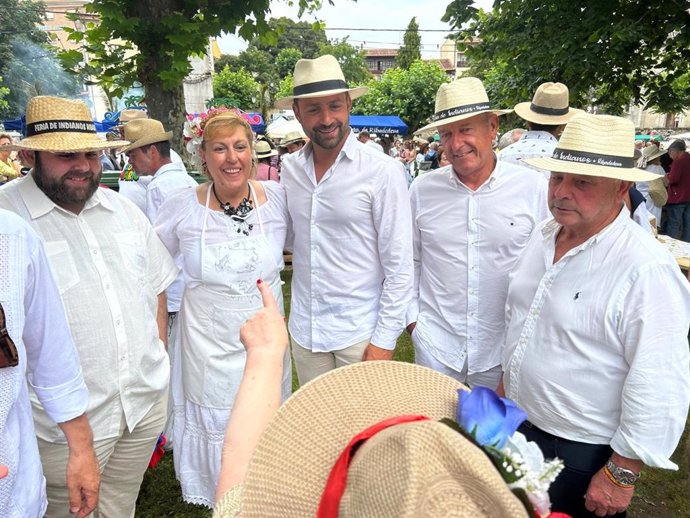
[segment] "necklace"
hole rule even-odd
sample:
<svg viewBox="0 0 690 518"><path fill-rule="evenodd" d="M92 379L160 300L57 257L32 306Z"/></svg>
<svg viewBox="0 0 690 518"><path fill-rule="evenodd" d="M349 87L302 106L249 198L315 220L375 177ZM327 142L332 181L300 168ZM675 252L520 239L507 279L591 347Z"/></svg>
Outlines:
<svg viewBox="0 0 690 518"><path fill-rule="evenodd" d="M249 224L245 221L250 212L253 210L253 203L251 199L251 191L248 184L248 192L246 197L244 197L237 207L233 207L231 203L221 201L217 194L214 183L211 188L214 195L225 215L229 217L235 225L234 225L237 232L248 236L253 227L253 224Z"/></svg>

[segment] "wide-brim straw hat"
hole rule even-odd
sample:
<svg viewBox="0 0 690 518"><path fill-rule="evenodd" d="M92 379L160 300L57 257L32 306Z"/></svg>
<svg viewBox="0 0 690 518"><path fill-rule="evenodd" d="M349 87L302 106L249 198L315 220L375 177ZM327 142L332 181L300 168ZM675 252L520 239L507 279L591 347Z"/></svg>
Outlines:
<svg viewBox="0 0 690 518"><path fill-rule="evenodd" d="M359 363L330 371L302 387L278 411L259 440L246 475L241 505L243 518L313 518L334 463L355 435L386 418L403 415L424 415L435 421L396 425L375 435L359 448L348 471L347 485L340 504L341 518L368 516L387 518L451 516L460 517L527 517L527 511L509 489L485 453L455 431L436 421L442 418L455 419L458 405L457 390L465 387L454 379L427 368L402 362L373 361Z"/></svg>
<svg viewBox="0 0 690 518"><path fill-rule="evenodd" d="M121 147L130 143L125 140L116 140L108 141L100 138L97 134L96 128L90 112L85 102L50 96L37 96L30 99L26 113L26 136L23 140L6 147L10 150L27 150L53 152L70 152L93 151Z"/></svg>
<svg viewBox="0 0 690 518"><path fill-rule="evenodd" d="M171 140L173 135L172 131L166 132L162 123L158 120L145 118L142 118L133 120L125 125L123 130L125 138L132 143L122 150L125 153L135 149L157 143Z"/></svg>
<svg viewBox="0 0 690 518"><path fill-rule="evenodd" d="M574 116L566 126L552 157L525 159L525 162L536 167L550 171L610 178L626 181L647 181L655 179L657 175L635 167L634 152L634 143L635 129L632 122L621 117L581 113Z"/></svg>
<svg viewBox="0 0 690 518"><path fill-rule="evenodd" d="M260 140L256 142L254 147L256 156L258 158L267 158L278 154L277 150L271 148L270 144L264 140Z"/></svg>
<svg viewBox="0 0 690 518"><path fill-rule="evenodd" d="M144 119L148 118L147 112L141 109L130 108L121 111L119 115L120 127L131 121L139 119Z"/></svg>
<svg viewBox="0 0 690 518"><path fill-rule="evenodd" d="M474 77L464 77L441 85L437 91L435 103L435 114L430 118L432 122L419 129L417 133L465 119L484 113L493 113L497 115L503 115L513 111L492 109L482 81Z"/></svg>
<svg viewBox="0 0 690 518"><path fill-rule="evenodd" d="M569 107L569 91L566 85L556 82L547 82L540 85L537 89L531 102L525 102L517 104L514 108L515 113L524 120L538 124L553 125L560 125L565 124L575 115L583 110Z"/></svg>
<svg viewBox="0 0 690 518"><path fill-rule="evenodd" d="M644 163L648 163L663 155L669 152L666 150L661 150L655 145L648 145L641 150L641 157L644 161Z"/></svg>
<svg viewBox="0 0 690 518"><path fill-rule="evenodd" d="M368 92L368 87L349 88L337 59L331 55L325 55L314 59L300 59L295 66L293 78L293 95L279 99L275 103L275 107L283 109L289 109L295 99L330 96L349 91L350 98L354 99Z"/></svg>
<svg viewBox="0 0 690 518"><path fill-rule="evenodd" d="M290 144L302 141L302 142L306 142L306 136L298 131L291 131L286 134L284 139L279 146L285 147Z"/></svg>

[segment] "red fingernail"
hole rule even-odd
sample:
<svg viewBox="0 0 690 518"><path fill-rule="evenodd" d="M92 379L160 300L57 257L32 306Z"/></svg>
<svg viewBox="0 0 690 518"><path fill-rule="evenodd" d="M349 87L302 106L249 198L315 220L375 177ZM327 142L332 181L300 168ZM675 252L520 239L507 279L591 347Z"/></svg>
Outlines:
<svg viewBox="0 0 690 518"><path fill-rule="evenodd" d="M262 279L258 279L256 282L257 285L259 285L263 282Z"/></svg>

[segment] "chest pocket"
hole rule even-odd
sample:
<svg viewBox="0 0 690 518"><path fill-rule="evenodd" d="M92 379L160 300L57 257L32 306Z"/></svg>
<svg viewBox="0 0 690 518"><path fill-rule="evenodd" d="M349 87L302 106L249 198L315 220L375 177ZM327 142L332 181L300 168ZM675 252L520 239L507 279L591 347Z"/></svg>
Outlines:
<svg viewBox="0 0 690 518"><path fill-rule="evenodd" d="M57 282L61 296L79 283L80 278L70 252L69 246L66 240L45 241L45 248L53 274Z"/></svg>
<svg viewBox="0 0 690 518"><path fill-rule="evenodd" d="M145 279L147 270L147 262L146 249L139 233L135 232L121 232L114 235L116 240L122 263L126 268L128 272L137 279L141 280Z"/></svg>

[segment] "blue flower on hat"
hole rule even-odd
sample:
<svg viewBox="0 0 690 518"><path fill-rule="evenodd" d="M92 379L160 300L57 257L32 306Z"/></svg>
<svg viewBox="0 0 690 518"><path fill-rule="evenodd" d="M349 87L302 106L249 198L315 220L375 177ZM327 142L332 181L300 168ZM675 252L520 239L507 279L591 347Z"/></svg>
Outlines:
<svg viewBox="0 0 690 518"><path fill-rule="evenodd" d="M458 389L459 402L457 420L461 427L469 432L480 445L502 449L506 442L515 432L522 422L527 419L527 414L512 401L508 399L499 397L494 391L485 387L478 386L469 391Z"/></svg>

